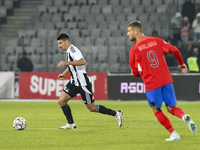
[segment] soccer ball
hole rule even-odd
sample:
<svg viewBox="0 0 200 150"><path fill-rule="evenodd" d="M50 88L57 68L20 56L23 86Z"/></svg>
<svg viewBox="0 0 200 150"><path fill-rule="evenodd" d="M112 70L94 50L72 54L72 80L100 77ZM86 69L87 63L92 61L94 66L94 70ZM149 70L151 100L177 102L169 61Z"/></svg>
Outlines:
<svg viewBox="0 0 200 150"><path fill-rule="evenodd" d="M14 119L13 124L14 128L17 130L24 130L26 127L26 120L22 117L18 117Z"/></svg>

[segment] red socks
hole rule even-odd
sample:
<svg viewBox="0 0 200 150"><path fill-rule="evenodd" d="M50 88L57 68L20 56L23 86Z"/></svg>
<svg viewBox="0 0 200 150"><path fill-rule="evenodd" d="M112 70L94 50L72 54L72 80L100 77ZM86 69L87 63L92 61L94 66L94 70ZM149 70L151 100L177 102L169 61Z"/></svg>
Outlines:
<svg viewBox="0 0 200 150"><path fill-rule="evenodd" d="M177 107L173 107L171 110L171 114L176 116L180 118L182 118L182 117L185 113L184 112L181 108Z"/></svg>
<svg viewBox="0 0 200 150"><path fill-rule="evenodd" d="M156 111L155 114L156 117L159 122L171 133L175 130L174 129L171 124L170 121L165 115L162 111Z"/></svg>

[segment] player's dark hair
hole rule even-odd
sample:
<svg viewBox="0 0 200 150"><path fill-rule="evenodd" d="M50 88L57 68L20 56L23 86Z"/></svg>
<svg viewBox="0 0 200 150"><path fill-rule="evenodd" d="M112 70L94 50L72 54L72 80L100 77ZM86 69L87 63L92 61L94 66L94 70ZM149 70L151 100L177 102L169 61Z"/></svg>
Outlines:
<svg viewBox="0 0 200 150"><path fill-rule="evenodd" d="M141 31L139 32L143 32L143 27L140 21L134 21L130 23L129 23L128 27L137 28Z"/></svg>
<svg viewBox="0 0 200 150"><path fill-rule="evenodd" d="M63 41L67 40L70 40L69 35L65 33L61 33L57 38L57 40L65 40Z"/></svg>

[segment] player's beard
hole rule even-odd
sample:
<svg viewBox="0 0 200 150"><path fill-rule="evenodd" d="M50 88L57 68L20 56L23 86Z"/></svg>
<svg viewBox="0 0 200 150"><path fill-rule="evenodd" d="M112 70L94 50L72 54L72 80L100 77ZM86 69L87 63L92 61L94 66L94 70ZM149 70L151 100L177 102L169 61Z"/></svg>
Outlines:
<svg viewBox="0 0 200 150"><path fill-rule="evenodd" d="M130 41L135 41L136 40L135 37L130 37Z"/></svg>

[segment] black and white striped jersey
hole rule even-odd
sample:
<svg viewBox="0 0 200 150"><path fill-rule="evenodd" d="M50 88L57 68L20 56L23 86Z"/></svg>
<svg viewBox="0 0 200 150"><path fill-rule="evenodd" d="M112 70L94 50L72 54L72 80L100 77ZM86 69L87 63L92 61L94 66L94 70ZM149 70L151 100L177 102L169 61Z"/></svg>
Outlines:
<svg viewBox="0 0 200 150"><path fill-rule="evenodd" d="M68 65L68 67L70 71L71 77L70 81L71 83L76 85L77 86L85 86L90 82L91 82L87 74L86 69L86 65L76 66L72 65ZM83 56L79 49L72 44L71 44L69 48L67 49L66 54L66 61L75 61L80 59L84 57Z"/></svg>

